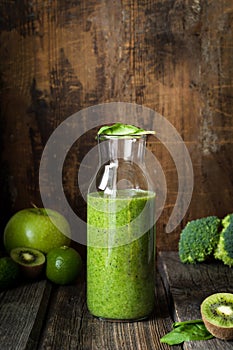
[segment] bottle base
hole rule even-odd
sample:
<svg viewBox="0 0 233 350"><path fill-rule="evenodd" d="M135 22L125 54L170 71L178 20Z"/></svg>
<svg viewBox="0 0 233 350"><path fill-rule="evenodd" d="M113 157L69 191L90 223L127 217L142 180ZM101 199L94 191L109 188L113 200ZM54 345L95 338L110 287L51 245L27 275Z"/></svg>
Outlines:
<svg viewBox="0 0 233 350"><path fill-rule="evenodd" d="M91 313L90 314L97 319L101 320L99 321L108 322L125 323L139 322L147 320L152 316L153 312L148 315L142 316L141 317L129 318L122 319L116 318L112 318L97 316Z"/></svg>
<svg viewBox="0 0 233 350"><path fill-rule="evenodd" d="M100 321L109 322L124 323L129 323L138 322L148 319L148 316L145 316L145 317L133 319L115 319L107 318L97 317Z"/></svg>

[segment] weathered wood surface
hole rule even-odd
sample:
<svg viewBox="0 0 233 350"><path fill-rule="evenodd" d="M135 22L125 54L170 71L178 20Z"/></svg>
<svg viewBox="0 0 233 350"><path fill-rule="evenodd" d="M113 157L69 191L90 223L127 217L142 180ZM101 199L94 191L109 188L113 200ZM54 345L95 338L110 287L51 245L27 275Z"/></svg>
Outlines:
<svg viewBox="0 0 233 350"><path fill-rule="evenodd" d="M233 190L232 165L233 143L233 64L233 5L232 0L205 0L169 1L165 0L81 1L50 1L46 0L28 1L6 1L0 0L0 63L1 151L0 184L2 190L0 206L1 213L0 226L3 227L10 215L17 210L30 206L32 202L39 206L41 202L38 181L39 166L42 152L49 137L58 125L72 114L88 106L111 101L133 102L147 106L163 115L172 123L183 138L190 152L194 168L195 182L194 192L188 213L178 228L169 235L162 234L175 203L178 189L176 168L167 150L160 142L152 138L149 146L161 164L166 177L168 191L164 211L158 222L157 249L176 250L180 230L187 220L210 214L224 215L233 210ZM77 187L77 170L83 157L93 147L94 135L91 131L74 145L65 163L64 170L64 189L71 206L81 218L85 218L85 205Z"/></svg>
<svg viewBox="0 0 233 350"><path fill-rule="evenodd" d="M173 310L173 320L181 321L201 318L200 309L200 304L208 295L219 292L228 292L233 293L233 269L218 262L214 263L206 264L205 263L193 265L182 264L179 259L177 252L161 252L159 258L159 271L163 277L163 281L169 295L169 299ZM229 350L233 348L233 341L224 341L215 338L207 341L184 342L184 350L196 349L195 350Z"/></svg>
<svg viewBox="0 0 233 350"><path fill-rule="evenodd" d="M60 287L53 296L51 303L50 308L39 345L39 349L54 349L61 348L93 350L95 349L106 350L123 350L134 349L136 350L169 349L168 345L160 343L159 339L171 328L171 319L168 310L166 297L159 275L156 282L158 286L156 296L156 312L149 320L135 323L107 322L101 321L91 316L88 312L85 300L85 285L70 287ZM182 349L178 346L173 349Z"/></svg>
<svg viewBox="0 0 233 350"><path fill-rule="evenodd" d="M215 292L224 291L233 292L233 270L221 264L211 264L185 265L180 262L176 252L163 252L158 255L158 272L156 278L156 302L155 311L149 320L130 323L106 322L98 320L89 314L86 305L86 288L83 276L78 280L76 285L68 286L52 286L47 280L28 284L0 293L0 350L48 349L53 350L61 349L99 350L138 350L171 349L168 345L160 343L160 338L171 330L173 320L184 320L200 318L200 304L206 296ZM233 346L233 341L223 341L215 338L207 341L186 342L181 345L173 346L173 350L230 350Z"/></svg>
<svg viewBox="0 0 233 350"><path fill-rule="evenodd" d="M35 282L37 283L26 284L8 291L0 292L0 346L1 350L12 350L10 349L21 350L26 349L35 350L39 339L41 327L42 328L48 304L51 291L51 285L45 281Z"/></svg>
<svg viewBox="0 0 233 350"><path fill-rule="evenodd" d="M54 287L51 292L51 285L45 281L20 288L20 287L0 294L0 340L1 350L46 349L55 350L59 349L102 350L125 350L134 349L136 350L169 349L168 345L160 343L160 338L171 329L172 320L169 313L166 296L161 280L160 276L157 274L156 305L155 314L148 320L141 322L129 323L107 322L101 321L91 316L88 312L86 305L86 300L85 283L79 280L76 286ZM174 350L181 350L181 346L175 346Z"/></svg>

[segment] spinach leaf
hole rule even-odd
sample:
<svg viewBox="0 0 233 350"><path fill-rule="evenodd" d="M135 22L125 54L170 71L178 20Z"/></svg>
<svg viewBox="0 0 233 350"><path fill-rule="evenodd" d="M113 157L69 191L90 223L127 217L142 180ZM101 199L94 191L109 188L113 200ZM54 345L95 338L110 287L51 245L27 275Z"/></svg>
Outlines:
<svg viewBox="0 0 233 350"><path fill-rule="evenodd" d="M165 335L159 340L163 343L166 343L170 345L174 345L179 344L185 341L206 340L213 338L213 336L206 328L202 320L198 319L199 320L193 320L181 322L177 322L173 323L173 330Z"/></svg>
<svg viewBox="0 0 233 350"><path fill-rule="evenodd" d="M148 134L155 134L155 132L153 131L147 131L143 129L137 127L133 125L118 123L117 123L110 126L104 126L99 129L98 134L99 135L103 134L108 135L124 136L131 135L135 135L135 136L139 135Z"/></svg>

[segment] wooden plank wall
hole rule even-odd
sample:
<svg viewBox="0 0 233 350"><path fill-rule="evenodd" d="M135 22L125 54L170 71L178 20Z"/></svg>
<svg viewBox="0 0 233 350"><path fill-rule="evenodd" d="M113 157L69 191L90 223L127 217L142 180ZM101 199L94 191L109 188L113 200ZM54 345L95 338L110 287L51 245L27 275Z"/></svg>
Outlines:
<svg viewBox="0 0 233 350"><path fill-rule="evenodd" d="M221 216L233 211L233 174L232 170L233 138L233 6L232 0L185 0L123 0L119 1L97 0L60 0L4 1L0 0L0 35L1 161L0 177L1 195L1 228L12 213L33 203L41 205L38 181L38 173L42 151L50 135L60 123L72 114L89 106L106 102L118 101L137 103L157 111L172 123L183 138L190 153L194 169L194 190L189 209L179 227L169 234L164 234L164 229L175 203L178 189L176 168L167 150L155 138L151 138L149 146L160 162L166 177L168 190L165 208L157 224L157 246L159 250L176 250L180 230L189 219L215 214ZM66 162L64 170L64 188L71 207L79 210L81 218L85 218L85 206L77 188L77 168L84 155L94 144L94 133L90 132L78 141Z"/></svg>

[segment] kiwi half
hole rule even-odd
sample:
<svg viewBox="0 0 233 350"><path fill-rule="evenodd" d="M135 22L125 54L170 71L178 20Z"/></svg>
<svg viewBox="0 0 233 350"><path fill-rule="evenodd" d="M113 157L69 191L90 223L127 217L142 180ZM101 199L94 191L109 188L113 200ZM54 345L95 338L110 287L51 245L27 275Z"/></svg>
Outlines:
<svg viewBox="0 0 233 350"><path fill-rule="evenodd" d="M206 327L211 334L217 338L225 340L229 340L233 339L233 294L229 293L217 293L209 296L202 302L201 307L201 313L203 321Z"/></svg>
<svg viewBox="0 0 233 350"><path fill-rule="evenodd" d="M42 272L45 264L45 255L40 251L35 249L24 247L19 247L11 250L10 255L13 260L19 265L21 273L25 277L30 279L34 279L38 277Z"/></svg>

